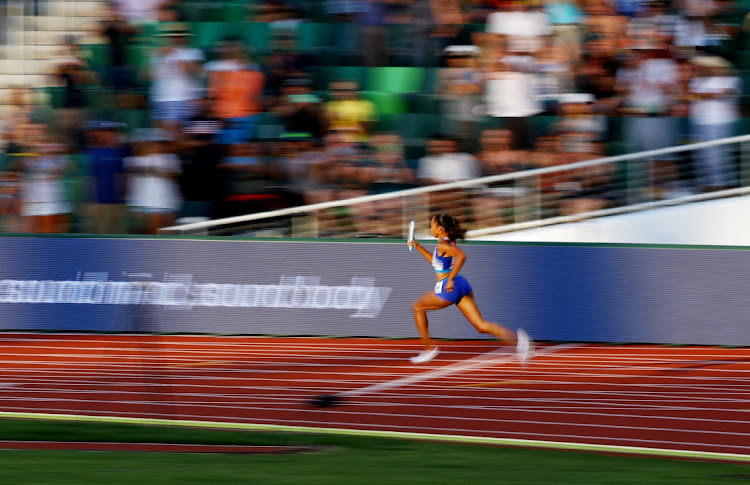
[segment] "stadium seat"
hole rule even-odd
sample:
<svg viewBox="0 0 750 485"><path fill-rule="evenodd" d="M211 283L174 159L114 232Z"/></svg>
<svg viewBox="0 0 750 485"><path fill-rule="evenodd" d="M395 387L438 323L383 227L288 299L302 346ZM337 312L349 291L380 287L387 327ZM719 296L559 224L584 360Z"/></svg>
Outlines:
<svg viewBox="0 0 750 485"><path fill-rule="evenodd" d="M254 54L266 54L271 51L271 38L269 24L262 22L244 22L240 24L242 29L242 37L250 48Z"/></svg>
<svg viewBox="0 0 750 485"><path fill-rule="evenodd" d="M377 112L380 114L392 114L405 113L409 111L409 101L405 95L401 93L393 93L378 91L363 91L360 93L362 98L372 101L377 107Z"/></svg>
<svg viewBox="0 0 750 485"><path fill-rule="evenodd" d="M410 143L420 142L439 134L441 130L442 121L441 117L429 114L407 113L403 113L398 117L396 122L397 130L402 135L403 139L412 142Z"/></svg>
<svg viewBox="0 0 750 485"><path fill-rule="evenodd" d="M231 1L223 3L222 11L223 20L226 22L233 22L244 21L248 19L250 11L248 6L253 4L252 2L244 1Z"/></svg>
<svg viewBox="0 0 750 485"><path fill-rule="evenodd" d="M205 49L214 47L221 41L229 36L236 36L242 38L243 36L244 23L240 22L199 22L191 24L192 31L195 36L190 43L193 45Z"/></svg>
<svg viewBox="0 0 750 485"><path fill-rule="evenodd" d="M131 132L136 129L144 128L148 128L150 125L149 115L148 110L143 109L141 110L118 110L117 113L118 120L126 125L126 131Z"/></svg>
<svg viewBox="0 0 750 485"><path fill-rule="evenodd" d="M188 22L220 22L225 19L224 10L224 4L219 1L207 1L183 0L179 2L176 2L175 6L181 19Z"/></svg>
<svg viewBox="0 0 750 485"><path fill-rule="evenodd" d="M140 45L128 45L125 50L127 59L129 63L134 69L135 83L139 84L143 82L143 77L149 73L147 71L152 52L155 48L154 46Z"/></svg>
<svg viewBox="0 0 750 485"><path fill-rule="evenodd" d="M299 25L298 32L299 32L298 43L298 47L301 52L317 54L329 50L333 44L331 32L331 26L327 24L311 22L304 22Z"/></svg>
<svg viewBox="0 0 750 485"><path fill-rule="evenodd" d="M56 86L49 86L42 89L48 101L50 107L54 109L61 107L62 105L63 88Z"/></svg>
<svg viewBox="0 0 750 485"><path fill-rule="evenodd" d="M366 68L359 66L322 66L315 70L317 77L316 89L321 90L327 90L329 85L332 81L341 80L356 81L362 90L365 83L366 73Z"/></svg>
<svg viewBox="0 0 750 485"><path fill-rule="evenodd" d="M422 92L424 80L424 69L416 67L372 67L368 69L365 89L373 91L382 91L394 93L417 93Z"/></svg>

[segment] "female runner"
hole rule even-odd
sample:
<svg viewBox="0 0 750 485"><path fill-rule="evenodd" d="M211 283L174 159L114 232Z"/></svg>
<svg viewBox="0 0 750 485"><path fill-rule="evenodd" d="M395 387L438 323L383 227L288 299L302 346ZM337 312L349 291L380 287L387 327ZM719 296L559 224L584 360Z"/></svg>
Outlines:
<svg viewBox="0 0 750 485"><path fill-rule="evenodd" d="M409 246L416 248L425 259L432 264L436 272L437 282L433 291L429 291L417 299L412 305L415 321L423 343L423 351L418 355L409 359L414 365L428 362L436 357L439 351L430 337L426 312L430 310L438 310L455 304L468 321L481 333L488 333L503 341L515 342L518 359L523 365L527 362L533 351L533 343L523 329L514 332L508 328L495 323L484 320L476 304L472 289L467 280L459 274L466 258L465 253L456 245L456 241L463 238L466 232L460 225L458 221L448 214L437 214L431 221L431 235L439 241L432 254L414 239L408 242Z"/></svg>

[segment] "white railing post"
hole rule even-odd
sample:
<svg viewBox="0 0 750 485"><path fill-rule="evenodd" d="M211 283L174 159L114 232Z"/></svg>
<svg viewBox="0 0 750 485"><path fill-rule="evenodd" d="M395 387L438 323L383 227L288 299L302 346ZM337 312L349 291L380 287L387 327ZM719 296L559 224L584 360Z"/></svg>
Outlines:
<svg viewBox="0 0 750 485"><path fill-rule="evenodd" d="M744 187L750 185L750 141L740 142L739 161L739 177L738 177L740 186Z"/></svg>

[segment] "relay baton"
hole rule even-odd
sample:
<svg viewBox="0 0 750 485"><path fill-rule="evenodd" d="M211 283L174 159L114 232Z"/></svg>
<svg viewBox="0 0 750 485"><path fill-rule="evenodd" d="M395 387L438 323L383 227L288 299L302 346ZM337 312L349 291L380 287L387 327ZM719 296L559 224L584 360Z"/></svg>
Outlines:
<svg viewBox="0 0 750 485"><path fill-rule="evenodd" d="M414 241L415 235L415 228L416 224L415 220L411 220L409 224L408 233L408 242ZM409 251L412 251L414 247L415 246L411 245L409 247Z"/></svg>

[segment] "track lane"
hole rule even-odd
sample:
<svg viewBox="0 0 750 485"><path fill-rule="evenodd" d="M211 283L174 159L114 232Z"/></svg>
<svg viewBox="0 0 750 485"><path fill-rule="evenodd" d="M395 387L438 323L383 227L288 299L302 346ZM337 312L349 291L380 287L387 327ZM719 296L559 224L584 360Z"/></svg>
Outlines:
<svg viewBox="0 0 750 485"><path fill-rule="evenodd" d="M443 342L439 359L424 366L411 366L406 359L420 348L416 341L363 339L114 335L6 334L0 337L1 412L30 412L236 422L328 428L392 431L639 447L750 455L750 349L703 347L626 346L590 345L536 357L525 370L510 357L510 349L499 348L493 341ZM354 391L342 407L319 409L305 403L314 395ZM490 352L499 357L496 363L445 373L446 366L461 368L463 362ZM376 386L373 393L357 394L357 390ZM404 384L392 388L379 384L400 381Z"/></svg>

